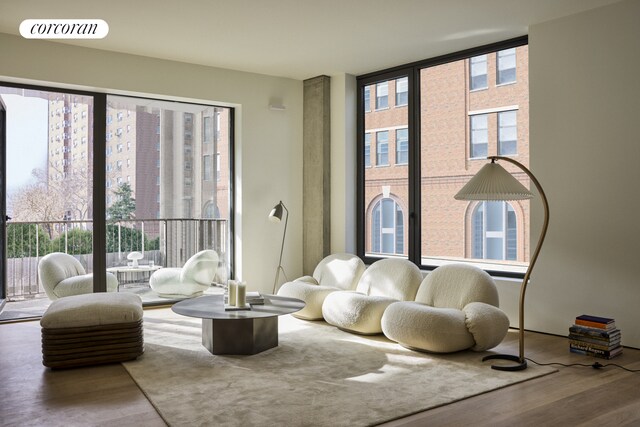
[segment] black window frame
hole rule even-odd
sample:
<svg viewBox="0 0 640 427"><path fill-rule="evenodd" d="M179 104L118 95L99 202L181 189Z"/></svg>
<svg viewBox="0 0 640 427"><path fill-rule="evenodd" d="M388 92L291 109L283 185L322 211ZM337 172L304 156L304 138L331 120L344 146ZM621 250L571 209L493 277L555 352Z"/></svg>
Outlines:
<svg viewBox="0 0 640 427"><path fill-rule="evenodd" d="M420 137L421 128L420 105L420 73L422 69L499 51L528 44L528 36L526 35L494 43L480 46L395 67L362 75L356 77L357 86L356 115L357 134L356 139L357 148L356 153L356 254L368 265L387 257L383 256L368 256L365 251L366 227L366 209L364 205L365 197L364 136L365 130L364 87L408 76L408 133L409 151L408 174L408 213L407 230L408 244L407 259L423 270L434 270L438 265L422 264L421 253L421 223L420 219L421 205L420 201L421 163ZM484 270L493 276L509 278L524 278L524 273L495 270Z"/></svg>
<svg viewBox="0 0 640 427"><path fill-rule="evenodd" d="M107 246L106 211L106 159L111 154L106 152L107 106L107 100L108 96L128 97L145 100L153 100L171 102L175 101L158 97L141 96L67 88L62 86L49 86L27 83L8 82L0 80L0 86L31 90L54 92L84 96L93 97L93 113L88 115L93 127L93 193L92 197L93 209L93 252L94 292L107 292L107 273L106 250ZM229 192L230 196L229 205L229 278L234 279L235 253L235 223L234 218L235 208L234 204L235 196L235 107L223 107L229 109ZM182 104L215 107L222 107L214 103L208 104L192 102L178 101ZM159 302L145 303L145 306L163 305L167 302ZM1 260L3 263L0 274L4 274L6 260ZM6 199L6 188L0 195L2 199ZM6 236L2 236L2 245L6 245ZM3 283L0 298L5 296ZM6 141L3 142L1 149L6 150ZM2 126L6 125L3 120Z"/></svg>

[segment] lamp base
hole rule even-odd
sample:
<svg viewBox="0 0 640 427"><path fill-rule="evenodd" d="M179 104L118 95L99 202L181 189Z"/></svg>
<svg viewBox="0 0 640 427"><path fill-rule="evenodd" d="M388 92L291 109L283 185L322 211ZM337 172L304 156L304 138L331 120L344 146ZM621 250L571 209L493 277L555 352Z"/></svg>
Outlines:
<svg viewBox="0 0 640 427"><path fill-rule="evenodd" d="M501 360L507 360L517 362L517 364L513 365L492 365L491 368L496 370L509 371L516 371L523 370L527 368L527 361L523 358L521 361L520 357L514 355L500 354L494 354L483 357L482 361L498 359Z"/></svg>

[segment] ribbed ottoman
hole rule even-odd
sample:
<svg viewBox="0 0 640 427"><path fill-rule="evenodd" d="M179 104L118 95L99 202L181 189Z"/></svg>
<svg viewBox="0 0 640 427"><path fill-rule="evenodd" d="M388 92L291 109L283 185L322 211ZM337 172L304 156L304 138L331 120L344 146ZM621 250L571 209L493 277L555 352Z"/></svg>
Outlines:
<svg viewBox="0 0 640 427"><path fill-rule="evenodd" d="M139 296L131 293L95 293L64 297L53 301L41 319L43 365L52 368L67 368L118 362L134 359L143 354L143 317L142 302Z"/></svg>

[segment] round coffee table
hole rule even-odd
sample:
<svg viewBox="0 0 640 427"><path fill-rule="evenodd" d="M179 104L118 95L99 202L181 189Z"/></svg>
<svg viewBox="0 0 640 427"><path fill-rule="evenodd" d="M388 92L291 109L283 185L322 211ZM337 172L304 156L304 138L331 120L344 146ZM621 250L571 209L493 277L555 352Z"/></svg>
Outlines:
<svg viewBox="0 0 640 427"><path fill-rule="evenodd" d="M182 301L171 306L174 312L185 316L202 318L202 344L214 355L230 354L243 355L255 354L277 346L278 342L278 316L293 313L302 309L305 305L304 301L298 299L271 295L263 295L265 304L257 305L252 305L250 310L226 311L224 307L223 295L210 295Z"/></svg>

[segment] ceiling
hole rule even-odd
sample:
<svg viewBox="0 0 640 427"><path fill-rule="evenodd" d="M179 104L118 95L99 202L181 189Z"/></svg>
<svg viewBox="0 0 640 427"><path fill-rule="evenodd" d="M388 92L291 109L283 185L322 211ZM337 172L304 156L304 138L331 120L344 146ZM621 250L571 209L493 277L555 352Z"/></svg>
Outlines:
<svg viewBox="0 0 640 427"><path fill-rule="evenodd" d="M21 20L33 18L92 18L105 20L110 28L108 36L102 40L63 41L69 44L224 68L299 79L344 73L357 75L527 34L531 25L613 3L619 0L249 0L0 0L0 32L17 34Z"/></svg>

